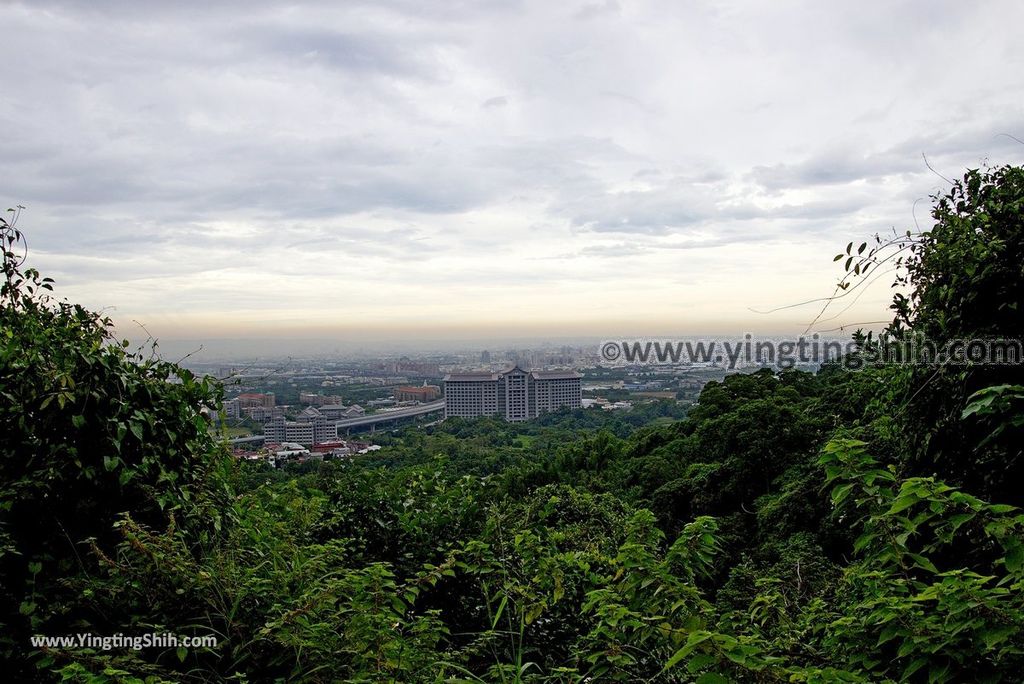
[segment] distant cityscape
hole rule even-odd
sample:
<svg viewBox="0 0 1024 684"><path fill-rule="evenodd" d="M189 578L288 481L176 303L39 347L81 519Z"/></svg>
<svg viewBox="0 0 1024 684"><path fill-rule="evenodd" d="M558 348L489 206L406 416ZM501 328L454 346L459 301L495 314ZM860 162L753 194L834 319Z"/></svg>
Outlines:
<svg viewBox="0 0 1024 684"><path fill-rule="evenodd" d="M512 422L530 421L550 412L584 410L629 411L638 403L665 401L686 405L694 402L702 387L709 381L722 380L728 372L751 372L770 364L752 362L730 370L720 361L650 365L608 365L594 345L563 345L539 349L477 350L372 359L291 358L273 362L187 363L197 373L214 376L225 385L225 398L218 416L218 427L238 457L278 461L349 457L375 450L374 434L415 425L427 427L445 419L472 419L489 415ZM796 364L802 370L816 370L817 364Z"/></svg>

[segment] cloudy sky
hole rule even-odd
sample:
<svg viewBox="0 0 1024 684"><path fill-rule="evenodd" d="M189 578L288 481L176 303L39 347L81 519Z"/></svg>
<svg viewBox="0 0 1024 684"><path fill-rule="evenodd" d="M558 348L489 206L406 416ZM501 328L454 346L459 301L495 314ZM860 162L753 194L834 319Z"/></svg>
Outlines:
<svg viewBox="0 0 1024 684"><path fill-rule="evenodd" d="M346 339L649 334L800 330L816 311L810 306L767 315L751 312L829 294L839 274L831 258L851 240L915 224L928 225L928 197L945 184L921 159L948 177L981 164L1024 161L1024 131L1024 2L634 2L630 0L503 2L400 0L367 3L149 2L84 1L0 3L5 56L0 62L0 201L28 206L20 224L29 237L34 265L57 279L59 294L109 312L128 334L137 319L159 338L307 337ZM884 318L889 282L879 284L832 325Z"/></svg>

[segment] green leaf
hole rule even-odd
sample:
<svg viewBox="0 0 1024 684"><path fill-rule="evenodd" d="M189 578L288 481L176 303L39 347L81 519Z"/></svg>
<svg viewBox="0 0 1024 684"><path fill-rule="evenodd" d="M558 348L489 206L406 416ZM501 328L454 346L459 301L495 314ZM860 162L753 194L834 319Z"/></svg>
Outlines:
<svg viewBox="0 0 1024 684"><path fill-rule="evenodd" d="M713 663L717 662L717 658L711 654L702 653L700 654L696 654L687 664L687 669L690 673L694 673L703 668Z"/></svg>
<svg viewBox="0 0 1024 684"><path fill-rule="evenodd" d="M678 650L666 663L662 671L670 669L676 665L683 659L687 657L701 643L712 637L710 632L703 631L691 633L685 645Z"/></svg>
<svg viewBox="0 0 1024 684"><path fill-rule="evenodd" d="M1008 550L1004 560L1007 570L1012 573L1018 573L1024 565L1024 544L1018 543Z"/></svg>
<svg viewBox="0 0 1024 684"><path fill-rule="evenodd" d="M914 561L915 565L932 573L938 573L936 566L927 558L919 554L913 553L909 553L908 556Z"/></svg>
<svg viewBox="0 0 1024 684"><path fill-rule="evenodd" d="M887 515L893 515L909 508L919 502L920 498L915 494L910 494L900 497L895 501L887 512Z"/></svg>
<svg viewBox="0 0 1024 684"><path fill-rule="evenodd" d="M729 684L729 680L720 674L708 672L703 674L696 680L696 684Z"/></svg>
<svg viewBox="0 0 1024 684"><path fill-rule="evenodd" d="M495 629L502 614L507 604L508 597L506 593L502 598L496 611L494 617L492 621L491 630Z"/></svg>
<svg viewBox="0 0 1024 684"><path fill-rule="evenodd" d="M918 658L911 662L904 670L900 678L903 681L907 681L912 675L923 667L928 663L928 658Z"/></svg>

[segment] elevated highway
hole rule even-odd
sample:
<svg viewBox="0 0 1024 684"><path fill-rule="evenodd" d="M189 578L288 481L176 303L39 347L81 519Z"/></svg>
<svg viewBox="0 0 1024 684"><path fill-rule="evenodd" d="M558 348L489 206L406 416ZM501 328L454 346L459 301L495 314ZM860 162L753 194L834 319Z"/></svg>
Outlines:
<svg viewBox="0 0 1024 684"><path fill-rule="evenodd" d="M387 411L381 411L367 415L334 421L339 436L347 433L355 428L369 427L421 416L444 411L445 405L445 400L441 399L436 401ZM248 444L259 444L264 442L264 438L261 434L249 437L241 437L228 440L230 445L237 446Z"/></svg>
<svg viewBox="0 0 1024 684"><path fill-rule="evenodd" d="M441 399L436 401L387 411L381 411L372 414L336 421L335 424L340 434L342 430L348 431L353 428L371 426L407 418L412 418L437 412L443 412L445 405L445 400Z"/></svg>

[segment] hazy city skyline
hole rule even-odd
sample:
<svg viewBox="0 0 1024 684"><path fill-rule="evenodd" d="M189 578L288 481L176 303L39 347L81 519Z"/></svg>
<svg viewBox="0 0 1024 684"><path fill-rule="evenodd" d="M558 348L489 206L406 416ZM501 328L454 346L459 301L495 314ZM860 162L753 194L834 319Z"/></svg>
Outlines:
<svg viewBox="0 0 1024 684"><path fill-rule="evenodd" d="M300 10L261 3L133 3L112 1L5 3L0 6L7 50L0 72L7 102L0 115L0 178L4 203L28 206L22 220L36 268L57 280L57 294L112 315L124 335L139 337L137 321L165 341L234 338L336 340L356 345L383 339L600 338L618 335L784 332L802 328L817 311L801 307L763 316L752 312L829 294L839 273L831 257L847 243L880 231L910 228L929 225L927 196L946 187L936 172L952 177L988 159L997 164L1024 161L1024 117L1024 45L1008 27L1024 21L1021 3L653 3L619 2L539 3L311 3ZM818 328L888 317L889 279L882 278L847 314Z"/></svg>

